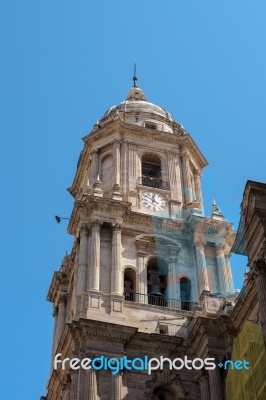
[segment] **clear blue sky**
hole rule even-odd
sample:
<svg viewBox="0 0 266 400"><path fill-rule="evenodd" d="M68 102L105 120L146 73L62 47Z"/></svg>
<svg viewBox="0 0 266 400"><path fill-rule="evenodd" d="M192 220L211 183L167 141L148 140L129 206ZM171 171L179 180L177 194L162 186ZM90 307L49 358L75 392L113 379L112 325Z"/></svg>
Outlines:
<svg viewBox="0 0 266 400"><path fill-rule="evenodd" d="M51 304L45 301L53 271L58 268L66 249L70 251L72 240L66 233L66 224L57 225L54 220L54 214L70 216L73 200L65 189L71 185L82 144L81 137L85 136L107 108L124 100L131 85L133 59L137 60L139 83L149 100L164 107L189 131L210 164L204 171L203 184L206 215L209 215L211 201L214 197L228 220L238 225L240 204L246 179L265 181L266 71L265 37L266 5L265 0L223 0L122 1L56 0L2 0L0 7L1 73L1 211L1 261L2 265L1 294L1 398L12 400L36 400L44 393L49 371L52 330ZM241 287L245 260L234 256L233 263L236 287Z"/></svg>

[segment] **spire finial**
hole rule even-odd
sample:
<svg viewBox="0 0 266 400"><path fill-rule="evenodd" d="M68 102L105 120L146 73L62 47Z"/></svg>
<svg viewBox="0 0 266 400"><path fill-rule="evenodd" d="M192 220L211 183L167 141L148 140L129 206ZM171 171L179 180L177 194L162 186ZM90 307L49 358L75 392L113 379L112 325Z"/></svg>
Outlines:
<svg viewBox="0 0 266 400"><path fill-rule="evenodd" d="M134 71L133 82L133 86L136 87L137 87L137 83L135 82L137 82L136 69L136 63L134 59Z"/></svg>

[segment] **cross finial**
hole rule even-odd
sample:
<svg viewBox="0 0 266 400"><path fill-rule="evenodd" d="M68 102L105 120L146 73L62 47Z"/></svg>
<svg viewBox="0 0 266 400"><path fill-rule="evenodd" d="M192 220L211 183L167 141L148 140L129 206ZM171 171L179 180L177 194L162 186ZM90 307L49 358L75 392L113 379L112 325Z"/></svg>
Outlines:
<svg viewBox="0 0 266 400"><path fill-rule="evenodd" d="M133 86L136 87L137 87L137 83L135 82L137 82L136 69L136 63L134 60L134 71L133 82Z"/></svg>

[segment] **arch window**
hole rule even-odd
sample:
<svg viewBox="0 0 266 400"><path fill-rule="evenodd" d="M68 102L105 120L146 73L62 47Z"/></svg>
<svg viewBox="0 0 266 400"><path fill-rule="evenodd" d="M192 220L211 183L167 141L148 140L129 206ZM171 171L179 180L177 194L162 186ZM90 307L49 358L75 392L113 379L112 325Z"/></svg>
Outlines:
<svg viewBox="0 0 266 400"><path fill-rule="evenodd" d="M134 270L130 268L126 268L124 272L124 297L126 301L135 301L135 296L136 288L135 290L136 284L136 274Z"/></svg>
<svg viewBox="0 0 266 400"><path fill-rule="evenodd" d="M160 386L154 390L152 399L155 400L175 400L177 399L175 395L170 390L163 386Z"/></svg>
<svg viewBox="0 0 266 400"><path fill-rule="evenodd" d="M191 281L186 277L184 277L180 279L180 289L181 305L181 309L189 311L190 309L191 291Z"/></svg>
<svg viewBox="0 0 266 400"><path fill-rule="evenodd" d="M160 158L155 155L151 154L144 154L141 160L141 177L139 181L140 184L146 186L157 188L164 188L164 182L162 182L161 171L161 162Z"/></svg>
<svg viewBox="0 0 266 400"><path fill-rule="evenodd" d="M161 163L160 158L152 154L147 154L142 157L142 175L146 177L153 178L160 178L161 176Z"/></svg>
<svg viewBox="0 0 266 400"><path fill-rule="evenodd" d="M153 258L148 261L147 267L147 274L148 296L148 303L150 304L162 306L167 306L167 302L165 297L165 293L167 286L167 279L168 267L166 262L158 258Z"/></svg>

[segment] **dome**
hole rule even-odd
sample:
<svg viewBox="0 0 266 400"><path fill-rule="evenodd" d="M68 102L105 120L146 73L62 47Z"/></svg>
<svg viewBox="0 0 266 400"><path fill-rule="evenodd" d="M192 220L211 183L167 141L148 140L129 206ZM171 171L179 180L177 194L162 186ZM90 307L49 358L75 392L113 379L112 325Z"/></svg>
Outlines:
<svg viewBox="0 0 266 400"><path fill-rule="evenodd" d="M173 119L169 112L155 104L148 102L142 90L136 86L135 86L130 89L126 100L117 105L114 106L107 110L101 119L101 120L105 120L114 115L119 113L125 122L132 124L141 126L145 126L145 122L159 124L158 129L166 131L172 130L172 125Z"/></svg>

